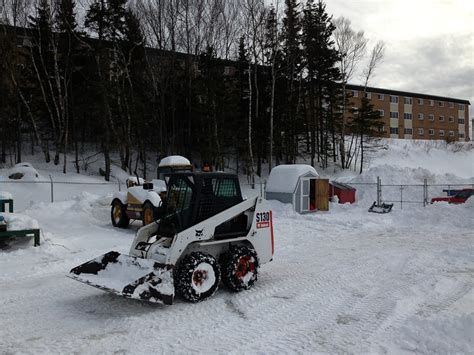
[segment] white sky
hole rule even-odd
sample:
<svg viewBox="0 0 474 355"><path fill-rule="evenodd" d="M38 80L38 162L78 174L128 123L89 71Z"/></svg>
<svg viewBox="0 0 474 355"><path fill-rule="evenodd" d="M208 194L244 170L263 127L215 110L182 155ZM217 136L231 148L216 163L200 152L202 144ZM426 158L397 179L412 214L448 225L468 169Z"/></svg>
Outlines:
<svg viewBox="0 0 474 355"><path fill-rule="evenodd" d="M351 20L354 30L364 30L372 45L379 40L383 40L386 45L384 61L378 68L370 84L372 86L445 96L469 100L474 106L474 0L326 0L327 12L335 17L343 16ZM357 75L351 82L357 84L361 82ZM470 107L470 117L474 117L474 108Z"/></svg>

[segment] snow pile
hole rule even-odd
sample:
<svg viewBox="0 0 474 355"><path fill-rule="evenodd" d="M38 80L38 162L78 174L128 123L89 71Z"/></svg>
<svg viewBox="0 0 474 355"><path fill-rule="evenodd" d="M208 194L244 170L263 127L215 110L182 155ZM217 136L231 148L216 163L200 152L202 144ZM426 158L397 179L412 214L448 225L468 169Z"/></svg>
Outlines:
<svg viewBox="0 0 474 355"><path fill-rule="evenodd" d="M273 168L271 172L267 182L266 191L270 192L293 193L297 185L298 181L300 177L306 174L311 174L316 177L319 176L316 170L312 166L303 164L296 164L292 165L280 165Z"/></svg>
<svg viewBox="0 0 474 355"><path fill-rule="evenodd" d="M162 159L159 164L159 167L174 166L178 166L191 165L190 161L184 157L182 156L176 155L172 155L174 156L169 156Z"/></svg>
<svg viewBox="0 0 474 355"><path fill-rule="evenodd" d="M7 230L11 230L14 231L19 230L36 229L40 228L38 222L34 219L28 216L23 214L13 213L2 213L3 218L4 217L7 224Z"/></svg>
<svg viewBox="0 0 474 355"><path fill-rule="evenodd" d="M21 163L16 165L7 172L7 175L8 179L12 180L33 181L38 181L42 180L42 179L40 175L36 169L31 166L31 164L27 163Z"/></svg>
<svg viewBox="0 0 474 355"><path fill-rule="evenodd" d="M13 199L13 197L11 193L4 191L0 191L0 200L4 200Z"/></svg>
<svg viewBox="0 0 474 355"><path fill-rule="evenodd" d="M387 149L382 149L370 154L369 163L369 168L388 164L394 168L407 168L416 170L421 169L433 176L444 176L447 180L455 176L461 178L473 180L474 176L474 142L464 143L447 144L442 141L412 140L390 139L385 139Z"/></svg>

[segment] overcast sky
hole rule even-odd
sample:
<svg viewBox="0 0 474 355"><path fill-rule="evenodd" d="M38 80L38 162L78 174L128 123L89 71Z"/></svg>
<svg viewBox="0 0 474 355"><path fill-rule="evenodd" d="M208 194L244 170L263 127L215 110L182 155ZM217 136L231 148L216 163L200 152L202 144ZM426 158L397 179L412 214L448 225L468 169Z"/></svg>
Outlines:
<svg viewBox="0 0 474 355"><path fill-rule="evenodd" d="M364 30L372 45L380 39L386 43L384 62L379 66L369 85L379 87L451 97L469 100L474 106L474 0L326 0L327 12L336 17L343 16L350 19L355 30ZM351 82L357 84L361 83L357 74ZM470 106L470 117L474 117L474 108Z"/></svg>

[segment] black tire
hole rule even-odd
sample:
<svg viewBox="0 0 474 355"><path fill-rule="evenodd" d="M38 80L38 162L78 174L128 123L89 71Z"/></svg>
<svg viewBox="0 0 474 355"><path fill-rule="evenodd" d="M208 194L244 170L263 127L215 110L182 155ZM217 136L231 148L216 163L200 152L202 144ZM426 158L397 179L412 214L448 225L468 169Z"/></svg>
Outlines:
<svg viewBox="0 0 474 355"><path fill-rule="evenodd" d="M216 259L211 255L200 252L194 252L184 257L184 258L181 262L175 275L176 290L182 297L191 302L200 302L212 296L217 291L221 278L220 267Z"/></svg>
<svg viewBox="0 0 474 355"><path fill-rule="evenodd" d="M147 201L143 204L141 216L142 218L142 222L144 226L148 224L153 223L157 218L157 209L148 201Z"/></svg>
<svg viewBox="0 0 474 355"><path fill-rule="evenodd" d="M126 210L126 205L123 204L120 200L116 199L112 201L111 214L111 220L114 227L124 228L128 227L130 221L127 215Z"/></svg>
<svg viewBox="0 0 474 355"><path fill-rule="evenodd" d="M250 289L257 280L258 274L258 259L257 254L254 249L246 246L238 245L240 246L231 246L228 252L225 253L222 258L222 273L223 283L232 291L237 292Z"/></svg>

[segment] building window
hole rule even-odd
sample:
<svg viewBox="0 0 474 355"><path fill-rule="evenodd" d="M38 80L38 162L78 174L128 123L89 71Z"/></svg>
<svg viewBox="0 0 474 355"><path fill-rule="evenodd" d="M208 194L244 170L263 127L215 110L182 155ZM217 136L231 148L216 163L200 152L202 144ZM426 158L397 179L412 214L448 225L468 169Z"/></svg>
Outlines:
<svg viewBox="0 0 474 355"><path fill-rule="evenodd" d="M392 112L391 110L390 114L390 118L399 118L399 113L397 112Z"/></svg>
<svg viewBox="0 0 474 355"><path fill-rule="evenodd" d="M418 131L418 135L421 135L419 136L424 135L424 129L423 128L419 128Z"/></svg>
<svg viewBox="0 0 474 355"><path fill-rule="evenodd" d="M369 92L365 92L364 95L365 98L370 99L371 99L371 93Z"/></svg>
<svg viewBox="0 0 474 355"><path fill-rule="evenodd" d="M454 137L454 131L449 131L449 137Z"/></svg>
<svg viewBox="0 0 474 355"><path fill-rule="evenodd" d="M384 110L382 109L377 110L379 111L380 117L384 117Z"/></svg>
<svg viewBox="0 0 474 355"><path fill-rule="evenodd" d="M434 106L434 100L429 100L429 106Z"/></svg>
<svg viewBox="0 0 474 355"><path fill-rule="evenodd" d="M439 130L439 135L440 137L444 137L445 135L445 131L443 130Z"/></svg>
<svg viewBox="0 0 474 355"><path fill-rule="evenodd" d="M454 103L453 102L449 102L449 108L454 108Z"/></svg>
<svg viewBox="0 0 474 355"><path fill-rule="evenodd" d="M384 94L377 94L378 100L384 100Z"/></svg>
<svg viewBox="0 0 474 355"><path fill-rule="evenodd" d="M418 105L423 105L423 99L419 99L421 98L417 99Z"/></svg>
<svg viewBox="0 0 474 355"><path fill-rule="evenodd" d="M462 118L458 118L458 124L464 124L465 122L466 121Z"/></svg>
<svg viewBox="0 0 474 355"><path fill-rule="evenodd" d="M410 97L404 97L404 104L406 104L411 105L412 103L412 98Z"/></svg>
<svg viewBox="0 0 474 355"><path fill-rule="evenodd" d="M429 114L428 117L430 121L434 121L434 114Z"/></svg>
<svg viewBox="0 0 474 355"><path fill-rule="evenodd" d="M358 97L358 91L354 90L351 91L353 97Z"/></svg>
<svg viewBox="0 0 474 355"><path fill-rule="evenodd" d="M444 102L442 101L438 101L438 106L440 107L444 107Z"/></svg>
<svg viewBox="0 0 474 355"><path fill-rule="evenodd" d="M398 127L391 127L390 130L390 134L398 134Z"/></svg>
<svg viewBox="0 0 474 355"><path fill-rule="evenodd" d="M444 115L440 115L439 117L439 121L442 122L444 122L445 118Z"/></svg>
<svg viewBox="0 0 474 355"><path fill-rule="evenodd" d="M454 122L454 117L453 116L449 116L449 122L452 123Z"/></svg>
<svg viewBox="0 0 474 355"><path fill-rule="evenodd" d="M418 113L418 118L419 120L423 120L424 118L424 114L422 113Z"/></svg>
<svg viewBox="0 0 474 355"><path fill-rule="evenodd" d="M352 107L352 112L355 114L359 113L358 112L358 108L356 107Z"/></svg>
<svg viewBox="0 0 474 355"><path fill-rule="evenodd" d="M399 101L399 100L398 96L390 96L390 102L393 103L398 103Z"/></svg>
<svg viewBox="0 0 474 355"><path fill-rule="evenodd" d="M465 136L463 132L459 132L458 134L459 138L464 138L464 136Z"/></svg>
<svg viewBox="0 0 474 355"><path fill-rule="evenodd" d="M459 104L458 107L459 112L460 111L464 111L464 104Z"/></svg>
<svg viewBox="0 0 474 355"><path fill-rule="evenodd" d="M434 135L434 129L429 129L429 135L432 136Z"/></svg>
<svg viewBox="0 0 474 355"><path fill-rule="evenodd" d="M380 127L379 126L378 130L380 133L384 133L385 131L385 125L384 125Z"/></svg>
<svg viewBox="0 0 474 355"><path fill-rule="evenodd" d="M408 135L412 135L413 132L411 128L405 128L404 130L404 134Z"/></svg>
<svg viewBox="0 0 474 355"><path fill-rule="evenodd" d="M404 119L411 120L412 120L412 113L404 113Z"/></svg>

